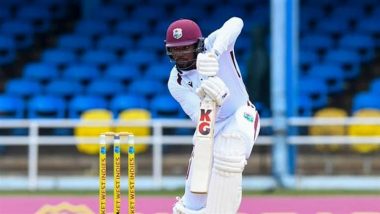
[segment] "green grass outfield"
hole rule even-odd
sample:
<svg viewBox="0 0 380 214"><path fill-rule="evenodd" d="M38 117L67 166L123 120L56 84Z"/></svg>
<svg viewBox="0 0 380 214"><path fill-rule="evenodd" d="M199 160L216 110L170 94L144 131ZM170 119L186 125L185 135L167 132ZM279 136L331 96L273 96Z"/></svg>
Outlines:
<svg viewBox="0 0 380 214"><path fill-rule="evenodd" d="M376 190L372 191L368 190L296 190L278 189L273 190L257 191L243 191L244 196L280 196L287 196L285 195L294 196L303 196L308 195L312 196L327 195L356 195L380 195L380 190ZM0 196L15 195L54 195L58 196L73 195L77 196L84 195L97 195L99 191L56 191L52 190L46 191L19 191L21 190L12 191L6 190L8 191L0 191ZM166 190L158 191L136 191L137 196L179 196L183 194L183 189L176 190L172 190L164 191ZM127 196L127 191L123 191L122 194ZM112 191L108 191L108 195L112 195Z"/></svg>

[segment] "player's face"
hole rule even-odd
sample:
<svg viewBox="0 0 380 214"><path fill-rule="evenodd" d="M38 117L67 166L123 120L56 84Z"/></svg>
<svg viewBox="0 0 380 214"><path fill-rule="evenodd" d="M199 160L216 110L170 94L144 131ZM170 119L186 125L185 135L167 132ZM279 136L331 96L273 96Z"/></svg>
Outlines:
<svg viewBox="0 0 380 214"><path fill-rule="evenodd" d="M195 53L196 47L195 45L187 45L189 46L185 46L171 47L170 50L173 59L176 63L179 68L187 68L193 66L195 61L196 57Z"/></svg>

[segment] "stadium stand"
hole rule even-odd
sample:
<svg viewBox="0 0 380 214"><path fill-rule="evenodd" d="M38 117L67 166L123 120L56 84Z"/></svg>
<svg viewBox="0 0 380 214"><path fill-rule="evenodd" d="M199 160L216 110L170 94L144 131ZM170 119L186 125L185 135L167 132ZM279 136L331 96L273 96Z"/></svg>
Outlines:
<svg viewBox="0 0 380 214"><path fill-rule="evenodd" d="M20 96L26 99L27 99L34 95L38 95L42 93L42 85L39 83L35 81L26 79L12 79L6 83L5 89L5 93L6 93L12 96L14 95L16 96Z"/></svg>
<svg viewBox="0 0 380 214"><path fill-rule="evenodd" d="M15 60L16 54L14 41L11 37L7 36L0 36L0 65L5 65L10 63Z"/></svg>
<svg viewBox="0 0 380 214"><path fill-rule="evenodd" d="M116 63L118 64L113 64L109 66L108 67L104 72L104 78L107 79L116 81L120 81L127 85L135 79L141 79L142 75L138 67L136 66L124 63L122 64Z"/></svg>
<svg viewBox="0 0 380 214"><path fill-rule="evenodd" d="M104 98L95 96L77 95L70 101L69 106L69 115L67 115L71 118L79 118L82 114L84 112L88 110L101 108L104 109L108 107L108 103L107 102Z"/></svg>
<svg viewBox="0 0 380 214"><path fill-rule="evenodd" d="M84 88L82 84L78 81L61 79L57 79L51 81L45 86L44 93L48 95L59 96L64 98L67 100L71 99L73 96L84 93Z"/></svg>
<svg viewBox="0 0 380 214"><path fill-rule="evenodd" d="M0 118L24 118L25 105L24 100L20 97L12 95L0 95Z"/></svg>
<svg viewBox="0 0 380 214"><path fill-rule="evenodd" d="M101 73L100 71L95 65L78 63L71 63L67 68L67 69L63 71L63 78L70 80L78 81L82 83L83 84L87 84L91 81L92 81L101 77Z"/></svg>
<svg viewBox="0 0 380 214"><path fill-rule="evenodd" d="M357 112L359 110L367 108L380 109L380 102L379 95L376 94L371 92L363 92L356 94L353 99L353 103L352 110L353 113Z"/></svg>
<svg viewBox="0 0 380 214"><path fill-rule="evenodd" d="M31 47L33 43L34 37L34 31L33 26L29 23L24 21L18 20L7 20L2 23L0 30L1 34L4 35L14 38L15 44L17 49L23 49Z"/></svg>
<svg viewBox="0 0 380 214"><path fill-rule="evenodd" d="M168 93L166 83L171 67L165 55L163 39L168 24L175 19L185 17L196 19L202 28L205 36L221 25L226 17L232 15L239 15L245 20L245 26L236 46L237 58L241 59L239 64L243 73L252 72L244 68L248 60L247 53L252 51L251 30L256 24L269 25L269 6L267 1L249 0L226 1L227 5L218 7L214 5L217 0L209 1L198 1L197 9L187 1L165 0L161 1L145 0L142 7L136 1L114 0L102 1L93 19L70 13L77 7L73 1L51 0L5 0L0 8L0 66L4 67L10 64L18 65L21 72L16 78L7 80L1 100L13 95L16 100L11 103L29 103L29 99L39 96L57 96L64 100L65 112L63 118L79 118L83 112L95 108L106 108L113 113L113 118L124 110L135 108L142 108L150 114L148 118L167 117L173 109L160 110L161 95ZM352 0L340 1L322 0L316 1L306 0L301 2L300 18L300 75L299 96L300 104L298 110L299 116L319 115L316 111L330 107L343 107L349 117L360 109L369 107L380 109L378 104L380 87L377 79L371 82L369 95L364 95L357 89L360 84L367 86L375 75L367 75L366 69L378 54L380 29L379 21L380 11L376 0ZM39 117L35 110L20 104L22 110L18 109L10 115L15 118ZM39 52L30 53L33 57L22 55L25 50L33 50L39 43L41 33L48 33L52 41L47 45L37 48ZM264 106L262 102L253 98L262 118L271 117L270 106ZM270 134L271 130L261 129L262 135ZM22 63L16 61L21 53Z"/></svg>
<svg viewBox="0 0 380 214"><path fill-rule="evenodd" d="M168 94L160 94L162 95L158 95L153 98L150 104L150 109L153 118L183 118L184 116L179 104Z"/></svg>
<svg viewBox="0 0 380 214"><path fill-rule="evenodd" d="M158 95L166 91L167 92L168 90L163 84L153 79L136 79L138 80L134 80L129 86L128 91L131 93L139 94L149 100L150 100L156 95Z"/></svg>
<svg viewBox="0 0 380 214"><path fill-rule="evenodd" d="M129 109L148 109L149 107L149 102L141 96L136 94L129 93L125 93L123 94L119 94L114 96L110 102L110 108L114 114L115 115L117 115L123 111Z"/></svg>
<svg viewBox="0 0 380 214"><path fill-rule="evenodd" d="M56 67L50 64L44 63L30 63L24 66L23 75L24 78L33 80L37 81L41 83L45 83L58 78L60 76Z"/></svg>
<svg viewBox="0 0 380 214"><path fill-rule="evenodd" d="M87 37L83 35L71 34L65 34L67 35L63 35L59 38L57 47L60 49L71 51L72 51L77 54L77 57L81 56L82 53L87 50L93 48L93 42Z"/></svg>
<svg viewBox="0 0 380 214"><path fill-rule="evenodd" d="M64 118L67 116L65 115L66 109L66 103L64 99L63 98L49 95L38 95L31 98L28 103L28 118Z"/></svg>
<svg viewBox="0 0 380 214"><path fill-rule="evenodd" d="M109 99L118 93L125 93L126 91L121 81L98 79L90 82L86 89L86 93L89 95L100 96Z"/></svg>

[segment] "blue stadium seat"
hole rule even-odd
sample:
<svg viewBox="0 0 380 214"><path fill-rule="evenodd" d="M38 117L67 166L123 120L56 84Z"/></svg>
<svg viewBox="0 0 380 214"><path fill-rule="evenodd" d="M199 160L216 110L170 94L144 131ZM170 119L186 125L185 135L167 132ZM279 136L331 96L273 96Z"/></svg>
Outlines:
<svg viewBox="0 0 380 214"><path fill-rule="evenodd" d="M148 50L139 50L135 51L127 52L123 57L122 61L125 63L137 66L148 66L152 63L158 60L158 59L157 55L153 52Z"/></svg>
<svg viewBox="0 0 380 214"><path fill-rule="evenodd" d="M344 89L345 84L344 79L344 73L341 67L335 64L319 64L312 67L309 72L310 76L313 77L319 78L323 80L327 83L329 93L339 93L343 91Z"/></svg>
<svg viewBox="0 0 380 214"><path fill-rule="evenodd" d="M34 34L33 26L29 23L24 21L18 20L8 20L10 21L5 21L1 26L0 30L1 34L5 35L10 36L14 39L15 43L17 49L22 49L30 47L33 44Z"/></svg>
<svg viewBox="0 0 380 214"><path fill-rule="evenodd" d="M63 76L65 79L78 81L82 83L87 84L88 82L101 77L101 72L94 65L82 64L72 64L63 72Z"/></svg>
<svg viewBox="0 0 380 214"><path fill-rule="evenodd" d="M178 103L171 95L167 94L161 94L163 95L158 95L153 98L150 103L150 112L152 113L152 117L155 118L180 118L184 116L180 106Z"/></svg>
<svg viewBox="0 0 380 214"><path fill-rule="evenodd" d="M366 15L364 11L364 8L357 7L353 7L353 5L349 5L350 4L343 6L343 5L338 7L333 10L331 15L331 19L338 18L346 20L348 22L355 22L362 19Z"/></svg>
<svg viewBox="0 0 380 214"><path fill-rule="evenodd" d="M309 6L313 6L317 9L322 9L326 7L330 7L334 8L339 5L340 5L340 2L338 1L339 2L327 0L322 0L318 1L309 1L305 3Z"/></svg>
<svg viewBox="0 0 380 214"><path fill-rule="evenodd" d="M148 67L145 73L144 77L148 79L152 79L162 82L160 83L165 83L168 81L169 75L170 72L173 67L173 65L167 61L163 63L152 63L152 65Z"/></svg>
<svg viewBox="0 0 380 214"><path fill-rule="evenodd" d="M187 18L193 20L200 20L207 16L208 15L204 9L200 9L194 10L194 8L190 6L182 6L180 7L175 7L175 10L172 16L174 18L172 19L177 19L178 17L182 17ZM166 26L164 30L160 32L166 32L166 28L168 27L169 23L165 20ZM155 31L158 32L160 31Z"/></svg>
<svg viewBox="0 0 380 214"><path fill-rule="evenodd" d="M367 34L371 36L375 36L379 34L380 34L380 23L378 22L379 18L380 17L368 17L370 18L365 18L359 21L356 28L357 31L362 33Z"/></svg>
<svg viewBox="0 0 380 214"><path fill-rule="evenodd" d="M336 50L331 50L325 55L324 62L327 63L336 64L342 68L344 72L344 75L345 79L351 79L357 77L360 71L360 57L358 53L354 51L346 49L338 49Z"/></svg>
<svg viewBox="0 0 380 214"><path fill-rule="evenodd" d="M170 23L169 21L165 19L166 20L157 20L157 22L155 26L153 31L154 31L155 34L162 34L163 32L166 33L168 26L169 28ZM176 16L172 19L175 20L177 16ZM192 8L189 9L193 10Z"/></svg>
<svg viewBox="0 0 380 214"><path fill-rule="evenodd" d="M325 15L323 10L319 8L316 8L315 5L311 5L313 6L303 6L300 10L300 17L299 22L300 20L300 25L301 33L309 32L313 30L314 30L315 27L318 21L322 20L322 19Z"/></svg>
<svg viewBox="0 0 380 214"><path fill-rule="evenodd" d="M152 118L175 119L186 118L186 116L178 102L170 95L165 93L158 95L153 98L150 103L150 111L152 115ZM173 129L165 130L164 132L165 134L184 135L190 135L194 133L194 129L184 128L171 128ZM168 148L166 147L168 146L164 147L164 151Z"/></svg>
<svg viewBox="0 0 380 214"><path fill-rule="evenodd" d="M165 50L165 46L163 37L158 35L145 35L140 39L138 43L138 47L145 50L149 50L156 51L156 52L162 50L164 51Z"/></svg>
<svg viewBox="0 0 380 214"><path fill-rule="evenodd" d="M301 50L299 56L299 62L302 74L303 72L305 75L310 68L311 67L316 64L319 63L319 58L316 52L312 51L309 51Z"/></svg>
<svg viewBox="0 0 380 214"><path fill-rule="evenodd" d="M151 30L148 24L149 23L144 22L144 20L130 19L126 20L124 20L118 23L115 28L115 33L120 34L124 36L128 36L131 37L136 36L147 35Z"/></svg>
<svg viewBox="0 0 380 214"><path fill-rule="evenodd" d="M363 61L367 61L371 60L374 56L374 51L375 43L374 39L370 36L366 34L348 34L343 36L340 40L339 44L340 48L345 49L353 50L357 52L361 55L361 60Z"/></svg>
<svg viewBox="0 0 380 214"><path fill-rule="evenodd" d="M346 20L342 19L335 18L335 19L326 18L318 22L316 30L318 33L325 34L332 36L336 36L345 34L350 31L349 26L349 25Z"/></svg>
<svg viewBox="0 0 380 214"><path fill-rule="evenodd" d="M2 0L1 3L2 5L1 6L11 11L16 11L23 5L29 3L28 0Z"/></svg>
<svg viewBox="0 0 380 214"><path fill-rule="evenodd" d="M152 98L156 95L167 92L168 90L163 84L155 80L149 79L139 79L132 81L128 88L128 92L143 96L148 99L150 100Z"/></svg>
<svg viewBox="0 0 380 214"><path fill-rule="evenodd" d="M355 112L361 109L369 108L376 109L380 110L380 97L379 95L372 92L361 92L355 95L354 95L353 99L352 108L352 112Z"/></svg>
<svg viewBox="0 0 380 214"><path fill-rule="evenodd" d="M376 0L364 0L360 1L354 0L348 0L344 2L347 4L345 5L349 5L353 7L365 8L373 6L374 7L379 2Z"/></svg>
<svg viewBox="0 0 380 214"><path fill-rule="evenodd" d="M208 19L203 19L199 21L199 25L202 30L202 32L203 36L207 36L211 33L219 28L223 23L222 21L215 22L214 20Z"/></svg>
<svg viewBox="0 0 380 214"><path fill-rule="evenodd" d="M372 93L380 95L380 78L378 78L373 80L372 80L370 84L370 90Z"/></svg>
<svg viewBox="0 0 380 214"><path fill-rule="evenodd" d="M372 10L371 17L373 18L377 18L377 20L380 16L380 7L378 5L378 1L374 1L376 2L372 2L370 3L374 6L373 8L373 12Z"/></svg>
<svg viewBox="0 0 380 214"><path fill-rule="evenodd" d="M324 51L334 47L334 43L333 39L329 36L324 34L310 34L312 35L307 35L302 38L300 42L300 46L302 50L309 50L317 52Z"/></svg>
<svg viewBox="0 0 380 214"><path fill-rule="evenodd" d="M235 46L234 48L237 55L239 54L246 53L250 52L253 46L252 45L252 38L249 36L240 36L238 40L236 41Z"/></svg>
<svg viewBox="0 0 380 214"><path fill-rule="evenodd" d="M1 34L0 39L0 65L3 65L8 64L14 61L16 57L16 47L14 41L11 37L7 36L2 36Z"/></svg>
<svg viewBox="0 0 380 214"><path fill-rule="evenodd" d="M49 63L55 66L60 70L61 70L65 68L69 65L74 63L77 62L77 58L74 52L68 50L58 49L48 49L44 51L42 55L42 62L43 62Z"/></svg>
<svg viewBox="0 0 380 214"><path fill-rule="evenodd" d="M138 67L128 64L112 64L114 65L110 65L105 71L104 74L104 78L107 79L120 81L124 83L129 83L133 80L136 79L140 79L142 75L141 74L139 71Z"/></svg>
<svg viewBox="0 0 380 214"><path fill-rule="evenodd" d="M114 35L109 35L101 37L97 43L97 48L102 50L111 51L118 55L122 55L128 50L132 50L132 48L134 45L130 37L126 37L121 35L112 34Z"/></svg>
<svg viewBox="0 0 380 214"><path fill-rule="evenodd" d="M82 85L79 81L69 80L60 79L56 79L48 83L45 88L45 94L50 95L63 97L67 99L69 99L76 95L79 95L84 93L84 89Z"/></svg>
<svg viewBox="0 0 380 214"><path fill-rule="evenodd" d="M1 94L0 97L0 120L3 119L20 119L24 118L25 110L26 110L25 105L24 99L22 97L12 94ZM11 135L24 135L28 132L26 128L10 128L8 133L7 129L2 129L1 131ZM6 147L1 147L0 145L0 153L4 151Z"/></svg>
<svg viewBox="0 0 380 214"><path fill-rule="evenodd" d="M43 5L25 5L20 8L17 13L16 18L30 23L33 26L34 32L39 33L47 32L50 29L51 25L51 16L49 10L48 12L48 8Z"/></svg>
<svg viewBox="0 0 380 214"><path fill-rule="evenodd" d="M13 79L6 82L5 88L5 92L10 95L20 96L24 98L29 98L30 96L37 95L42 93L42 88L41 84L33 80L19 79Z"/></svg>
<svg viewBox="0 0 380 214"><path fill-rule="evenodd" d="M137 3L133 0L111 0L110 3L116 5L117 5L123 8L126 8L130 6L135 6L135 3Z"/></svg>
<svg viewBox="0 0 380 214"><path fill-rule="evenodd" d="M0 118L17 118L19 119L24 117L25 104L23 99L24 98L13 95L1 94L0 97Z"/></svg>
<svg viewBox="0 0 380 214"><path fill-rule="evenodd" d="M313 112L313 106L311 98L307 96L304 96L300 95L298 101L298 116L303 117L311 117Z"/></svg>
<svg viewBox="0 0 380 214"><path fill-rule="evenodd" d="M123 8L116 4L101 4L96 10L96 16L93 18L100 20L105 21L109 24L112 25L119 21L127 18L127 14L128 14Z"/></svg>
<svg viewBox="0 0 380 214"><path fill-rule="evenodd" d="M121 81L113 80L97 79L99 80L94 80L90 82L86 89L86 93L89 95L102 96L106 98L109 98L117 94L125 92L124 87Z"/></svg>
<svg viewBox="0 0 380 214"><path fill-rule="evenodd" d="M91 96L80 95L76 96L70 101L68 110L69 112L69 117L72 118L79 118L82 113L87 110L94 109L103 109L108 107L108 103L107 102L104 98L95 96Z"/></svg>
<svg viewBox="0 0 380 214"><path fill-rule="evenodd" d="M110 108L114 115L118 115L121 112L127 109L138 108L147 109L149 108L149 104L147 100L143 97L140 95L128 93L124 93L126 94L120 94L116 95L111 99L110 104Z"/></svg>
<svg viewBox="0 0 380 214"><path fill-rule="evenodd" d="M254 11L253 15L257 18L253 19L247 19L247 23L248 23L252 20L254 20L254 23L259 23L260 25L264 25L269 26L270 24L270 8L268 4L262 4L264 5L260 5L255 8ZM244 26L248 26L250 25L246 25Z"/></svg>
<svg viewBox="0 0 380 214"><path fill-rule="evenodd" d="M31 98L28 103L28 118L64 118L65 116L66 107L66 103L64 99L60 97L48 95L39 95Z"/></svg>
<svg viewBox="0 0 380 214"><path fill-rule="evenodd" d="M149 5L160 6L164 5L167 6L171 6L175 7L179 6L177 7L183 6L183 3L178 1L168 0L162 0L158 2L159 1L153 0L148 0L146 1ZM112 0L115 1L120 1L125 2L125 0ZM132 0L129 1L133 2Z"/></svg>
<svg viewBox="0 0 380 214"><path fill-rule="evenodd" d="M326 82L321 79L309 77L303 77L299 79L299 91L301 95L301 96L305 96L310 98L310 100L312 103L312 108L317 109L315 108L320 108L328 105L328 88Z"/></svg>
<svg viewBox="0 0 380 214"><path fill-rule="evenodd" d="M92 48L93 48L93 44L92 40L88 37L83 35L73 34L67 34L62 36L61 36L58 41L58 48L75 52L77 55L81 55L84 52Z"/></svg>
<svg viewBox="0 0 380 214"><path fill-rule="evenodd" d="M36 80L41 82L42 83L46 83L44 82L50 81L59 77L59 75L58 71L56 67L50 64L44 63L28 63L24 68L23 73L23 77L27 79Z"/></svg>
<svg viewBox="0 0 380 214"><path fill-rule="evenodd" d="M239 6L234 4L221 4L223 5L218 5L213 12L211 16L213 17L210 19L215 20L215 19L219 20L226 20L231 17L235 16L242 17L246 17L245 14L245 8Z"/></svg>
<svg viewBox="0 0 380 214"><path fill-rule="evenodd" d="M166 12L164 7L159 5L140 5L140 6L135 8L135 10L133 10L131 15L132 17L132 19L139 20L147 22L150 21L155 20L158 18L165 19L167 16L167 12ZM140 28L142 27L141 25Z"/></svg>
<svg viewBox="0 0 380 214"><path fill-rule="evenodd" d="M10 10L4 7L0 7L0 23L5 22L3 21L8 20L12 18L12 15Z"/></svg>
<svg viewBox="0 0 380 214"><path fill-rule="evenodd" d="M61 19L65 17L68 13L68 12L71 7L69 7L70 3L74 3L72 1L54 0L35 0L33 1L35 4L42 5L47 8L51 15L52 19Z"/></svg>
<svg viewBox="0 0 380 214"><path fill-rule="evenodd" d="M74 32L81 35L87 36L94 40L97 40L99 37L110 33L110 30L108 24L103 20L93 20L87 19L89 20L81 20L77 22Z"/></svg>
<svg viewBox="0 0 380 214"><path fill-rule="evenodd" d="M93 65L97 67L98 69L103 70L107 68L110 64L113 64L117 62L118 60L116 54L113 53L109 51L101 50L90 50L86 52L85 52L82 57L81 60L82 63Z"/></svg>

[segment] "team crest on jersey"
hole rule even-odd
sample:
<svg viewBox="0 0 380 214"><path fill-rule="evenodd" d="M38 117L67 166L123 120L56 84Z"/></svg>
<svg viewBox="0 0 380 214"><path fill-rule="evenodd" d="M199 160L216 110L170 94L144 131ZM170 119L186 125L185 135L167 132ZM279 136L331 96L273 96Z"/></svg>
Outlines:
<svg viewBox="0 0 380 214"><path fill-rule="evenodd" d="M173 31L173 36L175 39L179 39L183 36L182 31L182 29L180 28L175 28Z"/></svg>
<svg viewBox="0 0 380 214"><path fill-rule="evenodd" d="M243 115L245 119L249 121L249 122L253 122L253 116L250 114L246 112L244 112L244 115Z"/></svg>

